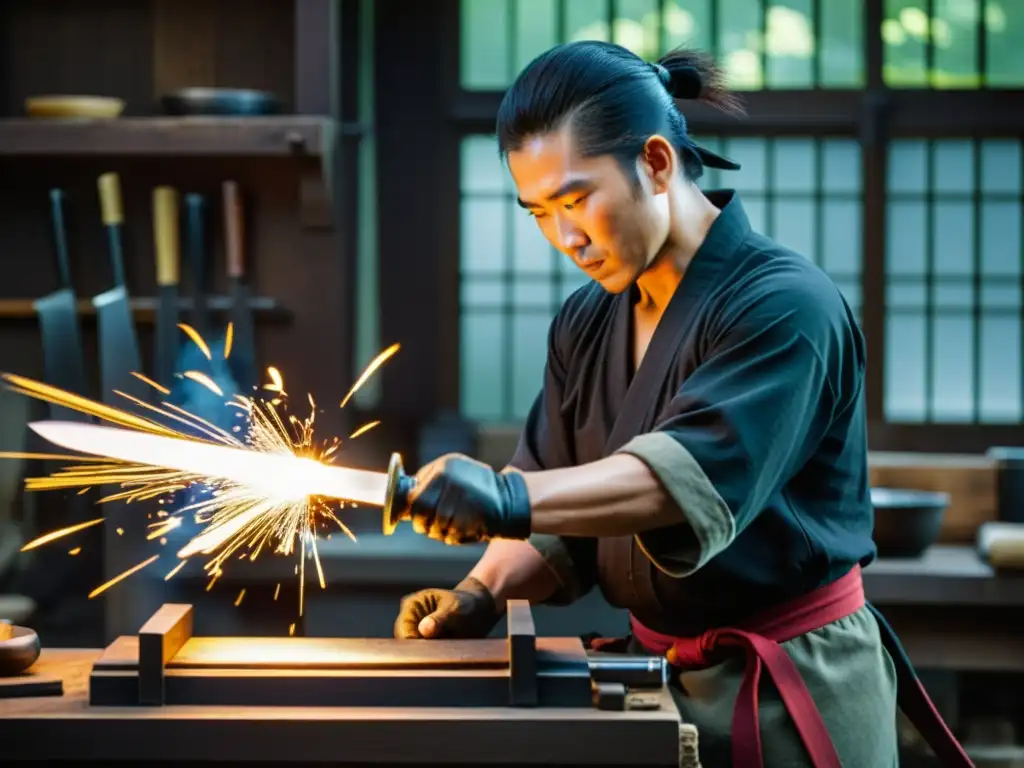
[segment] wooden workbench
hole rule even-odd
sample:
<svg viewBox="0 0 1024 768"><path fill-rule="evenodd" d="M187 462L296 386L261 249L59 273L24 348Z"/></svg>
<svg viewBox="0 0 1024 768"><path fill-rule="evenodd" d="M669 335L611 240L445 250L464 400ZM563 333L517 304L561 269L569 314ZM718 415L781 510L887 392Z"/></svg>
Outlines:
<svg viewBox="0 0 1024 768"><path fill-rule="evenodd" d="M668 693L653 693L663 704L658 711L605 712L594 709L454 709L230 708L218 707L90 708L87 703L88 674L99 651L47 650L33 669L64 679L64 696L0 700L0 754L5 768L23 761L137 761L144 764L158 759L192 764L234 761L284 765L327 762L346 766L433 765L658 766L676 768L679 764L680 719Z"/></svg>
<svg viewBox="0 0 1024 768"><path fill-rule="evenodd" d="M965 546L934 546L918 559L880 559L864 570L865 591L868 598L882 613L896 631L916 668L956 671L1024 672L1024 634L1019 630L1024 616L1024 573L997 573L979 558L974 548Z"/></svg>

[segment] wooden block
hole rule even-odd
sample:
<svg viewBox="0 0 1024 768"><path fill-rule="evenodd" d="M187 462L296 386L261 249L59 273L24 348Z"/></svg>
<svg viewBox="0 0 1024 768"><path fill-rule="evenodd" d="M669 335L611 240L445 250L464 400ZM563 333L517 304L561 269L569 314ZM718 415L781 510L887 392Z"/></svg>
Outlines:
<svg viewBox="0 0 1024 768"><path fill-rule="evenodd" d="M93 664L93 669L105 671L134 671L138 670L139 652L139 638L135 636L122 636L117 638L104 650L102 654Z"/></svg>
<svg viewBox="0 0 1024 768"><path fill-rule="evenodd" d="M191 637L193 626L193 612L191 604L164 604L143 626L139 632L139 652L138 656L139 682L139 704L159 706L164 705L164 672L165 666Z"/></svg>
<svg viewBox="0 0 1024 768"><path fill-rule="evenodd" d="M895 452L870 452L869 457L870 482L872 486L942 492L950 494L950 506L945 513L938 541L945 543L973 543L980 525L998 519L998 461L993 457L978 455L901 453Z"/></svg>
<svg viewBox="0 0 1024 768"><path fill-rule="evenodd" d="M0 699L7 698L33 697L44 696L63 696L63 681L57 677L33 674L29 672L14 677L0 677Z"/></svg>
<svg viewBox="0 0 1024 768"><path fill-rule="evenodd" d="M516 707L532 707L538 705L536 631L529 602L524 600L508 600L507 606L508 649L509 659L509 705Z"/></svg>

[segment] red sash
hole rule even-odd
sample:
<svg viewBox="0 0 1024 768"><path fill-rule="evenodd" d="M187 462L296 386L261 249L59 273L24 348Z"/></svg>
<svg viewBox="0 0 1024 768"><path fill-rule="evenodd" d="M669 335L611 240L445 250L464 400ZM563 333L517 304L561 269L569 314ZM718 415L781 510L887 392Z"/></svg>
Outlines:
<svg viewBox="0 0 1024 768"><path fill-rule="evenodd" d="M837 581L760 614L740 628L712 629L697 637L681 638L662 634L647 628L631 616L631 627L636 640L647 649L667 656L670 663L684 669L706 668L721 660L723 649L740 649L746 656L745 674L735 703L732 722L733 765L755 768L763 768L758 708L758 689L762 670L767 670L775 685L815 768L841 768L841 764L823 720L795 665L779 643L807 634L854 613L866 604L859 565ZM894 661L897 673L899 705L945 765L951 767L974 766L946 725L920 682L890 627L872 607L879 621L883 642Z"/></svg>

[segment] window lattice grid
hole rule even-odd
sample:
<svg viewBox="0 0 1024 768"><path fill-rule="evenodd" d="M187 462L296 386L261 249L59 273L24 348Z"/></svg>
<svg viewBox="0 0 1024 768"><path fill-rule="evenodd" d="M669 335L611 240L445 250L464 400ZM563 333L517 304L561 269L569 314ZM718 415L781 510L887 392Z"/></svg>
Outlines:
<svg viewBox="0 0 1024 768"><path fill-rule="evenodd" d="M1024 410L1024 335L1021 331L1024 290L1024 238L1020 227L1024 212L1022 152L1020 141L990 140L899 140L890 145L888 165L886 270L885 419L891 422L1011 423L1021 421Z"/></svg>
<svg viewBox="0 0 1024 768"><path fill-rule="evenodd" d="M586 39L611 40L650 60L682 44L712 52L726 70L732 87L743 90L766 88L858 88L863 86L863 0L574 0L463 0L461 4L461 84L469 90L501 90L536 55L560 42Z"/></svg>

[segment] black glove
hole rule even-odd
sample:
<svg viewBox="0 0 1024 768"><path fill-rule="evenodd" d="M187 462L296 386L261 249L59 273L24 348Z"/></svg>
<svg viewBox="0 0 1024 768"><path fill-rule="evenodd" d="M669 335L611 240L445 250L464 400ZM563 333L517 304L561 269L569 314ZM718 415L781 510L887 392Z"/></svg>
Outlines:
<svg viewBox="0 0 1024 768"><path fill-rule="evenodd" d="M436 460L417 473L415 487L410 496L408 514L417 532L450 544L459 544L483 541L493 538L524 539L530 535L531 515L530 503L524 479L516 472L498 473L488 466L463 456L453 455Z"/></svg>
<svg viewBox="0 0 1024 768"><path fill-rule="evenodd" d="M397 639L450 638L479 639L488 635L500 619L494 598L484 584L472 577L468 577L452 590L440 589L427 589L406 596L402 599L399 613L394 626L394 635ZM427 626L420 626L425 618L432 620Z"/></svg>

